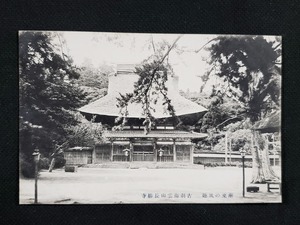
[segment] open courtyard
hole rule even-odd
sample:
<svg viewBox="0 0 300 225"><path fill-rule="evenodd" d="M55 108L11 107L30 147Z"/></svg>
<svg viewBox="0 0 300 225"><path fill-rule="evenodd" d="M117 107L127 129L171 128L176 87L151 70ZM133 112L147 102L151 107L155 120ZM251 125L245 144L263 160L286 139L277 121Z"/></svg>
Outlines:
<svg viewBox="0 0 300 225"><path fill-rule="evenodd" d="M262 203L281 202L281 196L278 190L267 191L267 184L250 184L252 173L252 168L245 168L246 177L245 175L246 186L259 186L259 192L255 193L250 193L246 192L245 198L242 197L242 168L234 167L224 167L206 168L194 166L195 167L178 169L172 168L152 169L142 168L134 169L112 168L78 168L78 172L74 173L70 173L66 172L62 169L57 169L50 173L45 170L40 171L38 182L38 204L97 204L146 203L250 203ZM34 179L28 179L20 178L19 200L20 204L33 204L34 200ZM274 167L275 172L280 176L280 167Z"/></svg>

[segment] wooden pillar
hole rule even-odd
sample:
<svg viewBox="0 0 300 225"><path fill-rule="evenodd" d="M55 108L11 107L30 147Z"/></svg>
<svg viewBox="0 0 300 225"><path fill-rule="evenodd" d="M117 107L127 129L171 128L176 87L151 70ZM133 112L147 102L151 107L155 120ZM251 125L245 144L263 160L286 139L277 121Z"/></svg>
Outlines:
<svg viewBox="0 0 300 225"><path fill-rule="evenodd" d="M130 161L133 161L133 146L131 138L129 141L130 143L129 142L130 154Z"/></svg>
<svg viewBox="0 0 300 225"><path fill-rule="evenodd" d="M176 156L177 158L176 153L176 143L174 138L173 140L173 161L176 162Z"/></svg>
<svg viewBox="0 0 300 225"><path fill-rule="evenodd" d="M195 144L191 142L190 153L190 163L193 164L193 155Z"/></svg>
<svg viewBox="0 0 300 225"><path fill-rule="evenodd" d="M110 160L112 163L113 160L113 156L114 144L112 139L111 144L111 151Z"/></svg>
<svg viewBox="0 0 300 225"><path fill-rule="evenodd" d="M157 141L155 138L153 141L154 155L154 162L157 162Z"/></svg>
<svg viewBox="0 0 300 225"><path fill-rule="evenodd" d="M95 144L92 152L92 164L95 164L96 156L96 146Z"/></svg>

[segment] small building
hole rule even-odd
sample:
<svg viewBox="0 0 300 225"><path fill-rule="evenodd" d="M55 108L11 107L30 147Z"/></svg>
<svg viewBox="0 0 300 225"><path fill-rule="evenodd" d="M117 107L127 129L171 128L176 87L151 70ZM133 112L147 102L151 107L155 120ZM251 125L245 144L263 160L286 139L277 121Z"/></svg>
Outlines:
<svg viewBox="0 0 300 225"><path fill-rule="evenodd" d="M92 155L93 155L94 148L88 147L75 147L71 148L64 150L64 157L66 161L67 164L74 164L78 165L91 164L93 163Z"/></svg>
<svg viewBox="0 0 300 225"><path fill-rule="evenodd" d="M193 163L194 140L200 140L206 138L207 134L179 130L175 128L174 119L163 106L161 100L158 100L157 104L152 106L156 110L152 113L156 120L155 125L148 134L145 134L143 124L145 117L142 112L142 105L134 103L128 105L127 123L123 130L116 131L110 130L104 133L107 143L96 144L92 154L92 163L99 164L105 162L121 162L128 161L133 162L137 161L158 162L180 162ZM131 93L134 87L134 83L138 80L138 74L135 73L135 65L131 64L118 64L116 73L110 74L109 79L108 94L100 99L85 106L78 110L88 119L94 118L94 122L99 122L113 127L117 117L121 116L120 108L117 107L117 98L120 94ZM178 77L169 73L167 83L168 91L168 95L175 110L176 114L185 125L194 125L206 113L207 109L185 98L179 94L178 85Z"/></svg>

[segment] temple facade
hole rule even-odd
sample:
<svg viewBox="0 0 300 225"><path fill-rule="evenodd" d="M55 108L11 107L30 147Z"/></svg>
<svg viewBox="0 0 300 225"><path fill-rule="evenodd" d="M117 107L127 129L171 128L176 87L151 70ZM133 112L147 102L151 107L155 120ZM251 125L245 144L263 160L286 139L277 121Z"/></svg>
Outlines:
<svg viewBox="0 0 300 225"><path fill-rule="evenodd" d="M174 125L174 118L164 108L159 99L157 104L153 106L156 110L152 113L156 120L155 125L148 134L144 132L143 122L145 117L142 112L142 106L136 103L128 104L128 110L127 123L123 130L113 131L112 129L103 133L106 142L96 144L93 149L83 151L79 149L66 151L65 156L68 164L99 164L107 162L160 162L164 163L171 162L178 162L193 163L194 140L201 140L208 136L203 133L190 132L176 129ZM79 109L80 112L88 119L94 118L94 121L113 126L115 125L115 119L121 115L121 109L117 107L117 97L121 94L129 93L133 91L134 83L138 80L138 76L135 72L135 65L129 64L118 64L117 71L109 76L108 94L102 98ZM167 83L168 91L168 95L175 110L176 114L185 125L193 125L208 111L203 107L181 96L178 89L178 77L168 73L168 79ZM77 158L73 159L76 153ZM82 153L82 157L78 156Z"/></svg>

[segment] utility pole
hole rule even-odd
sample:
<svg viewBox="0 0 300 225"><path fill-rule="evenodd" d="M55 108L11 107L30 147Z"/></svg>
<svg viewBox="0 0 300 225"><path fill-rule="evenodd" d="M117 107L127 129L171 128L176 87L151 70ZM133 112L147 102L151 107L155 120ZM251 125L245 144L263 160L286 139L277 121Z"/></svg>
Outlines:
<svg viewBox="0 0 300 225"><path fill-rule="evenodd" d="M228 152L228 134L226 130L225 137L225 164L229 163L228 162L227 156Z"/></svg>
<svg viewBox="0 0 300 225"><path fill-rule="evenodd" d="M244 163L246 151L243 149L242 150L241 148L240 153L242 157L242 166L243 180L243 189L242 194L243 192L243 197L245 197L245 174Z"/></svg>
<svg viewBox="0 0 300 225"><path fill-rule="evenodd" d="M231 158L232 144L232 139L230 139L229 144L229 163L231 167L231 162L232 162Z"/></svg>
<svg viewBox="0 0 300 225"><path fill-rule="evenodd" d="M38 180L38 165L40 157L40 154L38 149L36 148L33 153L34 154L32 154L34 158L35 168L35 184L34 199L34 204L37 204L38 202L38 188L37 184Z"/></svg>

